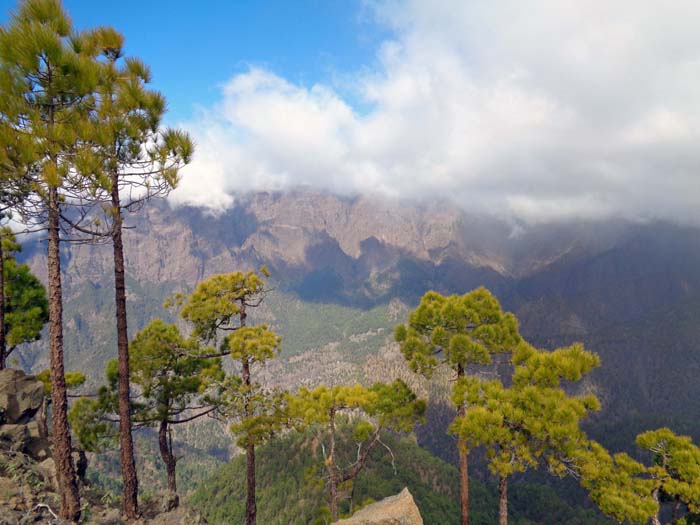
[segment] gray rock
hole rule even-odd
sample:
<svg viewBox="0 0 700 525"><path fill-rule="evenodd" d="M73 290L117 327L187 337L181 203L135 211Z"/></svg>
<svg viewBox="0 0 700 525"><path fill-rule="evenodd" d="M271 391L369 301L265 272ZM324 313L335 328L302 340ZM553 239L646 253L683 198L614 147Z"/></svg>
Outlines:
<svg viewBox="0 0 700 525"><path fill-rule="evenodd" d="M26 425L20 424L4 424L0 426L0 448L7 450L18 451L24 451L25 448L30 438L29 430Z"/></svg>
<svg viewBox="0 0 700 525"><path fill-rule="evenodd" d="M407 488L404 488L402 492L395 496L386 498L378 502L371 504L355 513L352 517L339 521L334 525L423 525L423 520L412 496Z"/></svg>
<svg viewBox="0 0 700 525"><path fill-rule="evenodd" d="M48 458L37 465L36 470L41 476L45 483L56 490L58 490L58 483L57 479L56 466L53 458Z"/></svg>
<svg viewBox="0 0 700 525"><path fill-rule="evenodd" d="M0 371L0 410L3 412L3 424L25 424L30 422L41 406L44 395L44 387L41 382L19 370L8 368Z"/></svg>

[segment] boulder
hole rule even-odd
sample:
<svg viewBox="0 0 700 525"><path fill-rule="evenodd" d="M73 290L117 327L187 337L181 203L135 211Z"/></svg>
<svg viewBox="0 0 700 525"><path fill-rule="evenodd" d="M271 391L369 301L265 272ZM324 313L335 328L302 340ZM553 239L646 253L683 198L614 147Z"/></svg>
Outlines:
<svg viewBox="0 0 700 525"><path fill-rule="evenodd" d="M56 466L53 458L48 458L43 461L37 465L36 469L39 474L45 483L50 487L57 491L58 489L58 482L57 477Z"/></svg>
<svg viewBox="0 0 700 525"><path fill-rule="evenodd" d="M4 424L0 426L0 449L16 451L24 451L25 448L30 438L29 430L26 425L18 424Z"/></svg>
<svg viewBox="0 0 700 525"><path fill-rule="evenodd" d="M41 382L19 370L11 369L0 370L0 450L4 449L24 453L37 461L42 461L50 457L51 453L49 439L44 434L38 422L33 418L41 408L44 397L44 386Z"/></svg>
<svg viewBox="0 0 700 525"><path fill-rule="evenodd" d="M355 513L352 517L335 522L335 525L423 525L423 520L412 496L408 488L404 488L398 495L386 498L378 502L371 504Z"/></svg>
<svg viewBox="0 0 700 525"><path fill-rule="evenodd" d="M41 407L44 396L44 386L41 382L19 370L8 368L0 371L0 413L0 424L28 424Z"/></svg>

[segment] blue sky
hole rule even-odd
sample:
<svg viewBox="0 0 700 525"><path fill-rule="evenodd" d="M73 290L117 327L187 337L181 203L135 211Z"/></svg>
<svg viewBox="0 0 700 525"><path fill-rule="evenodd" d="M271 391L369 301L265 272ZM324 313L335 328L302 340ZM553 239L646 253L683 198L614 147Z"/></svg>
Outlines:
<svg viewBox="0 0 700 525"><path fill-rule="evenodd" d="M191 119L195 106L209 106L217 100L221 84L252 65L266 68L297 83L309 85L319 82L331 82L340 74L360 69L373 62L377 46L387 35L386 30L374 22L374 16L357 0L207 0L203 2L172 0L165 2L130 0L115 2L97 2L86 0L64 0L64 5L78 29L110 24L126 36L126 53L140 57L151 66L154 77L154 86L165 94L169 103L168 121L175 122ZM1 0L2 22L6 22L8 13L17 3L13 1Z"/></svg>

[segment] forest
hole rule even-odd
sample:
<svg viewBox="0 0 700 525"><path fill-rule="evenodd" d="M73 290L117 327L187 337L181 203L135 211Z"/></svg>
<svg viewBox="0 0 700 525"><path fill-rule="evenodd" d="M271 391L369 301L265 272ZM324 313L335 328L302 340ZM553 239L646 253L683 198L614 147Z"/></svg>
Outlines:
<svg viewBox="0 0 700 525"><path fill-rule="evenodd" d="M558 482L578 484L602 514L617 523L700 524L700 445L668 428L654 428L638 434L634 444L645 461L605 447L587 435L582 425L602 404L584 380L592 370L605 365L593 350L575 341L556 349L538 349L521 335L518 319L484 286L461 294L425 293L394 331L393 339L414 376L447 389L455 415L448 428L458 459L457 468L439 465L415 443L414 426L425 421L428 403L408 381L307 385L292 389L273 388L263 379L286 344L271 325L260 322L256 312L273 289L269 268L231 268L231 272L203 278L190 293L171 293L163 308L179 319L175 324L156 317L130 338L126 302L129 291L125 271L124 218L178 187L179 171L191 161L196 146L186 130L163 127L166 96L150 88L149 65L124 53L124 37L111 26L76 30L59 0L23 0L0 32L0 214L0 369L12 366L16 348L40 339L49 347L50 367L38 375L47 390L41 418L51 439L61 500L60 517L78 523L83 509L73 449L97 453L119 448L119 503L126 519L138 520L142 490L136 466L135 430L146 428L161 461L170 509L182 504L173 429L212 419L224 423L241 454L213 477L213 484L229 487L228 498L220 502L202 487L186 503L207 508L211 519L243 521L246 525L281 523L331 524L378 497L377 487L393 477L407 485L410 471L427 472L443 489L438 491L418 475L416 498L429 523L528 523L528 496L545 520L595 522L597 514L582 509L578 516L554 517L535 493L523 497L510 481L525 471L538 471ZM83 370L66 370L63 331L67 316L62 295L62 245L102 243L112 247L116 344L95 392L87 392ZM23 236L46 236L46 288L17 257ZM496 483L496 497L470 475L474 455L479 454ZM302 484L271 489L274 474L284 467L301 475ZM284 493L298 493L298 505L280 504ZM509 506L509 494L519 494L515 510Z"/></svg>

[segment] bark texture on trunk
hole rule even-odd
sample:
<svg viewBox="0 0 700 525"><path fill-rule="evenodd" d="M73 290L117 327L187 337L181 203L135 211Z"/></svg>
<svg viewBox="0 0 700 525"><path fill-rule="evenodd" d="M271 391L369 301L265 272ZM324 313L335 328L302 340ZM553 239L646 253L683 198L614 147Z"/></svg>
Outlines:
<svg viewBox="0 0 700 525"><path fill-rule="evenodd" d="M659 505L660 495L660 488L658 487L653 490L652 495L653 500L657 503L657 510L655 515L651 517L650 521L651 525L661 525L659 514L660 509Z"/></svg>
<svg viewBox="0 0 700 525"><path fill-rule="evenodd" d="M59 210L58 189L50 186L49 191L48 222L48 277L49 299L49 333L50 367L52 386L51 393L53 409L52 418L52 432L53 458L55 462L57 478L61 500L61 518L78 522L81 512L77 479L71 455L72 451L71 436L67 416L67 396L64 365L62 320L63 315L60 253Z"/></svg>
<svg viewBox="0 0 700 525"><path fill-rule="evenodd" d="M123 511L128 519L136 519L138 515L138 480L136 472L131 422L128 339L124 254L122 234L122 222L117 175L115 174L112 181L112 201L114 226L112 237L114 262L116 317L117 327L118 369L118 399L120 459L123 483Z"/></svg>
<svg viewBox="0 0 700 525"><path fill-rule="evenodd" d="M172 451L172 443L169 437L168 426L167 421L161 421L159 429L159 447L161 456L166 466L168 484L169 500L168 505L169 509L176 508L179 504L179 497L177 494L176 469L176 464L177 460Z"/></svg>
<svg viewBox="0 0 700 525"><path fill-rule="evenodd" d="M249 443L246 447L246 486L247 490L246 495L246 525L256 525L257 514L256 497L256 483L255 446ZM245 385L251 387L251 375L250 364L247 359L243 359L242 364L242 379ZM244 299L241 298L239 318L241 327L245 327L247 318L246 305ZM252 415L252 409L247 398L244 405L244 412L246 417Z"/></svg>
<svg viewBox="0 0 700 525"><path fill-rule="evenodd" d="M335 448L336 444L335 427L335 423L334 419L335 415L335 409L331 407L329 420L330 430L330 442L328 462L329 479L329 485L330 509L333 523L338 520L338 491L339 479L335 463Z"/></svg>
<svg viewBox="0 0 700 525"><path fill-rule="evenodd" d="M507 525L508 521L508 512L507 489L507 477L501 477L499 481L499 525Z"/></svg>
<svg viewBox="0 0 700 525"><path fill-rule="evenodd" d="M41 437L48 437L48 408L51 400L45 396L42 402L41 406L38 420L39 432Z"/></svg>
<svg viewBox="0 0 700 525"><path fill-rule="evenodd" d="M330 507L332 522L338 521L339 510L338 509L338 481L336 477L331 477L329 490L330 494Z"/></svg>
<svg viewBox="0 0 700 525"><path fill-rule="evenodd" d="M461 525L468 525L469 521L469 487L468 464L468 458L469 452L466 442L460 439L457 443L459 455L460 488L460 490Z"/></svg>
<svg viewBox="0 0 700 525"><path fill-rule="evenodd" d="M255 446L251 444L246 447L246 465L247 487L246 512L246 525L255 525L257 512L256 503L256 474L255 467Z"/></svg>
<svg viewBox="0 0 700 525"><path fill-rule="evenodd" d="M461 525L468 525L469 521L469 487L468 460L469 450L466 441L458 439L457 444L459 459L460 491ZM458 379L464 376L465 372L464 368L461 364L457 366L457 375ZM458 416L465 416L465 408L463 406L458 409Z"/></svg>
<svg viewBox="0 0 700 525"><path fill-rule="evenodd" d="M4 256L2 242L2 235L0 235L0 370L5 369L6 365L7 352L6 345L5 308L5 286L4 263Z"/></svg>

